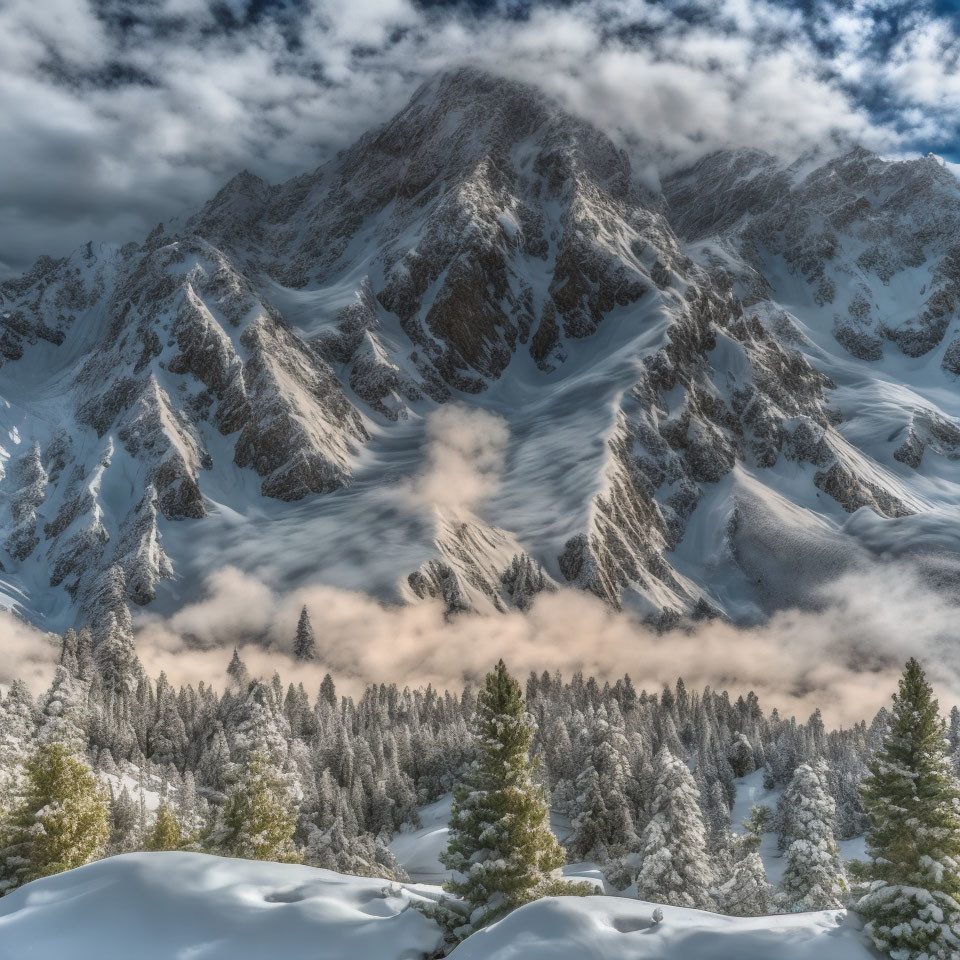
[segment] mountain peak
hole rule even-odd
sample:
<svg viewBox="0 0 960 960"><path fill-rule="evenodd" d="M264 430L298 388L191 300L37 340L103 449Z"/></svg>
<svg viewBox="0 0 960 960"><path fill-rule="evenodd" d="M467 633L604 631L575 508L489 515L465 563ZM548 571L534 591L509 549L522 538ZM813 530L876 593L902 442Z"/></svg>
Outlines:
<svg viewBox="0 0 960 960"><path fill-rule="evenodd" d="M226 237L242 234L250 230L262 215L272 188L263 179L246 169L242 169L231 178L203 208L188 221L187 228L199 234Z"/></svg>

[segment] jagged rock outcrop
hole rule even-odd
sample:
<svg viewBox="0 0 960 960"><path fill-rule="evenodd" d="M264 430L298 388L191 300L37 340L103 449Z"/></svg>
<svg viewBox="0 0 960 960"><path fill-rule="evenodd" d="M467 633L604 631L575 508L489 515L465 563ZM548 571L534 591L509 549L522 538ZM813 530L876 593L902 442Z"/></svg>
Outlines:
<svg viewBox="0 0 960 960"><path fill-rule="evenodd" d="M415 598L422 600L428 599L441 602L448 617L467 611L482 612L496 611L503 612L511 608L527 610L534 604L537 593L556 590L556 584L528 555L518 548L515 540L506 532L490 526L474 516L448 514L438 517L435 545L440 557L429 560L407 576L407 585Z"/></svg>
<svg viewBox="0 0 960 960"><path fill-rule="evenodd" d="M246 326L240 340L248 355L243 375L252 415L243 426L235 446L235 464L252 467L263 479L261 486L262 495L285 500L298 500L310 493L321 493L342 487L348 480L350 459L356 443L368 437L360 417L347 400L333 372L322 359L286 327L265 314Z"/></svg>

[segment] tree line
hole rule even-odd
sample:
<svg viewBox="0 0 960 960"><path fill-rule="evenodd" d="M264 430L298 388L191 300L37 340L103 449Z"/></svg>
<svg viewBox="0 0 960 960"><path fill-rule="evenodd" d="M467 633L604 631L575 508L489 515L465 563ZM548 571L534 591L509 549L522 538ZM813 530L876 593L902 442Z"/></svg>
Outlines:
<svg viewBox="0 0 960 960"><path fill-rule="evenodd" d="M960 789L960 712L945 723L918 663L909 662L891 708L848 729L827 730L818 711L804 722L764 710L752 692L733 701L725 691L688 691L682 680L655 693L636 690L628 675L611 684L579 675L531 674L524 690L500 662L476 693L375 685L356 698L339 696L329 674L312 698L302 686L252 677L235 651L224 690L202 683L174 688L163 675L151 682L122 643L109 656L114 668L105 671L95 636L86 630L64 634L59 667L48 691L37 700L17 681L0 702L0 891L109 855L138 850L189 849L254 859L304 862L353 874L408 879L387 846L394 834L419 826L418 807L453 792L448 893L432 911L455 941L536 896L593 892L558 878L566 860L598 863L610 885L648 901L714 910L740 916L856 905L876 946L896 958L955 957L960 946ZM731 822L738 781L751 776L781 798L773 807L755 806L741 825ZM769 884L759 850L774 835L786 867L778 886ZM867 832L869 861L845 866L836 843ZM312 628L305 612L298 626L297 655L312 656ZM549 807L571 823L562 846L550 830Z"/></svg>

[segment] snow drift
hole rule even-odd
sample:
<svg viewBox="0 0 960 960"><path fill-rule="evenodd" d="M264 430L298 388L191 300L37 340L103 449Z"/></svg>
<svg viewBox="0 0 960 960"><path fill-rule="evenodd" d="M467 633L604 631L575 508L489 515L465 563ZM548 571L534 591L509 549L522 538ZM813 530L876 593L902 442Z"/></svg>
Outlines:
<svg viewBox="0 0 960 960"><path fill-rule="evenodd" d="M30 884L0 900L0 960L244 960L278 957L293 960L418 960L433 952L441 941L438 928L410 905L418 899L436 899L440 888L421 885L398 886L381 880L351 877L309 867L226 859L189 852L122 855ZM609 897L547 899L528 905L461 944L452 955L457 960L662 960L673 957L685 960L772 960L868 960L872 955L863 945L855 921L838 911L749 919L739 919L664 906L662 923L652 923L653 904Z"/></svg>

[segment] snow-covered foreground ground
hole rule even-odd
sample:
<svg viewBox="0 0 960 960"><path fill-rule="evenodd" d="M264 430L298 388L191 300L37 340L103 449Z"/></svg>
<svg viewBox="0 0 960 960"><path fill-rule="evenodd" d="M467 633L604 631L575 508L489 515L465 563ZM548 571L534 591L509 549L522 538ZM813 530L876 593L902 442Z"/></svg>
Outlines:
<svg viewBox="0 0 960 960"><path fill-rule="evenodd" d="M348 877L309 867L229 859L193 853L143 853L119 856L28 885L0 900L0 960L263 960L276 956L288 960L414 960L432 952L441 940L437 926L409 906L417 888L401 889L383 880Z"/></svg>
<svg viewBox="0 0 960 960"><path fill-rule="evenodd" d="M0 960L266 960L420 960L434 951L440 940L438 929L410 905L416 899L435 898L440 890L424 885L397 886L380 880L350 877L310 867L234 860L187 852L122 855L28 885L0 900ZM840 911L742 920L664 906L662 923L651 924L653 905L635 900L601 897L545 899L522 909L465 942L451 955L457 960L725 960L866 960L870 957L854 920Z"/></svg>

